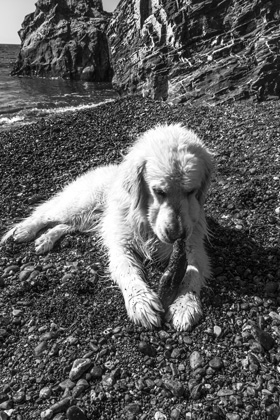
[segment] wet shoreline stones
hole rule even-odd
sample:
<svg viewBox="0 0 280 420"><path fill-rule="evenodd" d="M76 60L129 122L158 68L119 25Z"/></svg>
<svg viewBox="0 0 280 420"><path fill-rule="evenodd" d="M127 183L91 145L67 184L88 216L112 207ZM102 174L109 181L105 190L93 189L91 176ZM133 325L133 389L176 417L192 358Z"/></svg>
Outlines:
<svg viewBox="0 0 280 420"><path fill-rule="evenodd" d="M58 420L77 419L189 419L278 420L280 413L280 273L278 196L279 188L280 136L279 121L280 103L273 101L258 104L244 103L212 107L171 106L167 104L134 98L125 98L113 104L107 104L96 109L44 120L32 125L0 134L2 173L2 189L0 210L3 229L28 214L33 207L28 200L37 195L46 199L64 184L95 165L117 162L138 133L159 122L182 122L196 131L215 154L216 172L205 208L211 233L211 241L207 245L214 270L213 278L202 293L203 318L193 331L179 334L166 324L152 332L131 324L127 318L121 294L107 275L107 260L95 237L76 234L66 236L49 255L41 256L35 254L33 244L16 244L10 242L0 249L0 418L15 420L47 418ZM147 274L152 287L156 290L161 271L156 265L147 266ZM71 369L79 364L77 360L87 361L86 369L72 376Z"/></svg>

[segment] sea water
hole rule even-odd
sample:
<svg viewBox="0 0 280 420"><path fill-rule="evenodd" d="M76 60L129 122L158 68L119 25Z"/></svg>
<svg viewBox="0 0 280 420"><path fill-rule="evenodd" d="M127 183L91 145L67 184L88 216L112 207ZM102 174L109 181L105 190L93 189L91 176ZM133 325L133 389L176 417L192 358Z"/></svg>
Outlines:
<svg viewBox="0 0 280 420"><path fill-rule="evenodd" d="M0 131L5 130L12 126L32 123L37 119L51 114L69 112L86 108L91 108L112 100L116 99L117 95L109 83L97 83L66 80L58 78L19 77L10 75L18 55L20 49L20 45L14 45L0 44Z"/></svg>

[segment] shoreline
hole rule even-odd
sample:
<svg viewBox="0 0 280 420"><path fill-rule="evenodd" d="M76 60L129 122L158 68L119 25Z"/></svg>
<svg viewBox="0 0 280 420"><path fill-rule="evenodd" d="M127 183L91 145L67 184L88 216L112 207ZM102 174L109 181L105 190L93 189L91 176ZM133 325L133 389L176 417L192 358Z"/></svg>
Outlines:
<svg viewBox="0 0 280 420"><path fill-rule="evenodd" d="M159 419L160 414L173 419L277 420L280 413L280 254L279 250L280 174L280 130L279 126L280 102L247 102L218 106L171 105L137 97L125 97L89 110L42 118L36 123L0 133L0 175L2 183L0 200L1 234L12 223L28 215L35 205L51 196L69 182L91 168L103 164L119 162L128 147L140 133L158 123L182 122L198 134L215 155L216 171L205 207L212 240L207 244L213 268L213 277L203 293L203 319L192 331L180 333L163 323L162 328L150 331L132 324L127 318L121 294L106 273L107 258L92 236L79 234L68 235L46 256L35 256L33 244L16 244L10 241L0 249L0 369L2 376L0 410L8 413L8 418L28 420L32 418L66 420L66 410L70 404L84 411L84 419L117 420L121 418L132 420ZM79 377L83 380L69 382L69 373L74 361L81 358L91 360L87 371ZM159 269L152 265L147 268L147 277L152 287L157 287ZM199 363L195 369L192 363L194 357ZM141 350L145 342L145 355Z"/></svg>

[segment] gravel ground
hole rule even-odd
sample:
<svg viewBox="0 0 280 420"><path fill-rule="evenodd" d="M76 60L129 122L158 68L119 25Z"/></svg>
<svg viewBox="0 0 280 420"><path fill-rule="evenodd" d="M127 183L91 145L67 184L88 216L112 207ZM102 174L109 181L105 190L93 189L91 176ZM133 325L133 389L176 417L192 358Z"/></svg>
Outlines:
<svg viewBox="0 0 280 420"><path fill-rule="evenodd" d="M66 236L51 253L45 256L35 256L33 245L8 243L0 252L0 420L54 419L58 420L181 419L280 420L280 255L279 247L280 207L279 187L280 175L280 102L242 103L215 107L179 105L174 106L136 98L128 98L90 110L40 121L35 124L0 133L1 197L0 211L3 231L12 223L29 214L32 207L42 200L48 198L63 185L88 169L102 163L116 162L137 134L159 122L183 122L198 133L215 155L216 171L206 208L212 235L208 245L213 268L213 277L203 295L204 318L192 332L178 333L167 324L152 332L133 325L127 319L121 294L106 273L107 260L91 236L76 234ZM160 269L152 265L147 268L149 282L156 288Z"/></svg>

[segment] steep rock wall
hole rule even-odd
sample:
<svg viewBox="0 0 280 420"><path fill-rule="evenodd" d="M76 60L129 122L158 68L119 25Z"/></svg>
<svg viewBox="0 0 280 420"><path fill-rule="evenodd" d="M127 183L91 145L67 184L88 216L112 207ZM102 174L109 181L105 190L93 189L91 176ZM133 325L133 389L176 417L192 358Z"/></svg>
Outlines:
<svg viewBox="0 0 280 420"><path fill-rule="evenodd" d="M179 101L198 100L221 102L227 100L245 98L256 96L261 99L268 94L280 96L280 0L121 0L111 19L107 32L111 51L111 63L114 70L113 85L120 91L139 92L157 99L175 99Z"/></svg>
<svg viewBox="0 0 280 420"><path fill-rule="evenodd" d="M17 61L13 70L12 75L58 76L73 79L81 79L89 81L111 81L112 75L107 37L105 32L111 15L103 11L102 0L37 0L35 12L26 16L19 34L21 41L21 50Z"/></svg>

